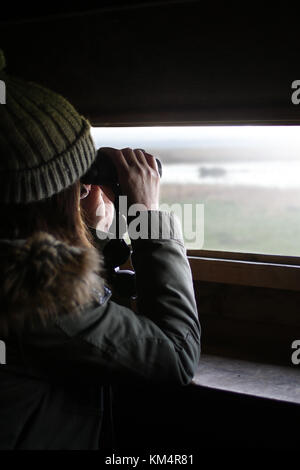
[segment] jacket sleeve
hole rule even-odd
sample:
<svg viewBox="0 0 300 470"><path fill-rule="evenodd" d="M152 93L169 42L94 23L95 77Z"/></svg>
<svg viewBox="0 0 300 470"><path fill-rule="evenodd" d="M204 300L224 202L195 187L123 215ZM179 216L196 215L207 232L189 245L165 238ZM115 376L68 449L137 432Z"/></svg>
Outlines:
<svg viewBox="0 0 300 470"><path fill-rule="evenodd" d="M44 373L63 377L81 374L82 379L94 383L120 383L136 381L144 381L162 383L188 384L192 379L199 361L200 351L200 328L195 300L191 273L181 235L181 230L172 214L156 211L149 211L143 215L149 219L149 230L156 232L157 238L132 240L133 253L132 258L137 277L138 313L108 300L98 307L87 309L82 316L63 316L58 319L53 330L47 332L47 338L37 335L31 339L31 363L35 369L42 360Z"/></svg>

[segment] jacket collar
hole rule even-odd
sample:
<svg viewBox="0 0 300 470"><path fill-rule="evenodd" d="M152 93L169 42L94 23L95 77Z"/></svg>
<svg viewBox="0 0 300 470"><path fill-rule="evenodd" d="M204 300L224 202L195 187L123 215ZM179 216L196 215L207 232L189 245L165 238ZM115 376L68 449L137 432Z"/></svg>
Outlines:
<svg viewBox="0 0 300 470"><path fill-rule="evenodd" d="M104 295L104 283L102 277L103 265L102 258L98 250L93 247L77 247L63 242L46 232L38 232L26 240L18 239L14 240L0 239L0 324L25 322L37 319L44 321L64 313L80 312L85 306L97 301Z"/></svg>

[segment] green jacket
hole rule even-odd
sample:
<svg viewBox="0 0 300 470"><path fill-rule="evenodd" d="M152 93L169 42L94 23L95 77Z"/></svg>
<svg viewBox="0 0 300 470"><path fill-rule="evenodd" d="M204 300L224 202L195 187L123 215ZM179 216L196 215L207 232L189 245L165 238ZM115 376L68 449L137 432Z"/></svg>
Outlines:
<svg viewBox="0 0 300 470"><path fill-rule="evenodd" d="M0 240L1 283L1 321L0 339L6 343L6 365L0 365L0 449L95 449L103 446L103 421L106 386L116 383L188 384L192 379L200 357L200 331L191 273L180 230L170 214L150 211L152 229L160 222L171 229L170 239L132 240L132 262L136 272L138 298L136 312L112 301L110 290L104 286L99 250L72 247L45 233L40 233L27 240Z"/></svg>

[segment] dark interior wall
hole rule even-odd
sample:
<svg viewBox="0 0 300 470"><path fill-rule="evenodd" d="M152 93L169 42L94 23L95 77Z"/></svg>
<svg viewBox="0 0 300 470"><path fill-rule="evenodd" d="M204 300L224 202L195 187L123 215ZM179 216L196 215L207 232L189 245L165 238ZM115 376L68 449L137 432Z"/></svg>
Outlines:
<svg viewBox="0 0 300 470"><path fill-rule="evenodd" d="M291 361L291 355L293 351L291 347L293 341L299 337L300 329L299 307L300 299L300 292L258 287L244 286L196 281L194 284L200 322L202 327L202 352L208 354L219 355L223 357L230 357L253 361L294 367Z"/></svg>
<svg viewBox="0 0 300 470"><path fill-rule="evenodd" d="M65 95L84 114L88 116L94 125L173 123L270 122L274 123L299 121L300 108L291 103L291 83L300 77L299 47L297 28L291 26L288 32L283 33L279 25L239 21L235 23L208 23L201 2L181 2L133 3L130 8L120 7L98 9L70 16L21 22L2 23L0 43L6 54L9 71L25 78L40 82Z"/></svg>
<svg viewBox="0 0 300 470"><path fill-rule="evenodd" d="M298 428L300 413L300 407L291 403L276 401L193 385L178 388L158 387L122 387L114 389L115 410L114 414L115 434L116 443L121 450L125 448L128 456L128 449L142 449L146 454L159 452L163 454L169 452L175 454L193 454L195 458L194 464L203 465L203 450L208 449L212 450L225 449L232 453L242 449L250 449L297 450L299 445Z"/></svg>

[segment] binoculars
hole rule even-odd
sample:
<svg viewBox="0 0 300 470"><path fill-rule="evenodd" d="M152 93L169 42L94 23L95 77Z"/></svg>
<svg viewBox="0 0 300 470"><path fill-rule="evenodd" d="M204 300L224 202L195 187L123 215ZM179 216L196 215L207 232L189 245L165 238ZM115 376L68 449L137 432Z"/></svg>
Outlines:
<svg viewBox="0 0 300 470"><path fill-rule="evenodd" d="M105 185L110 186L114 191L119 185L117 172L115 167L109 156L106 154L104 150L100 149L97 152L96 158L94 162L86 173L82 176L80 180L82 184ZM160 177L162 176L162 165L160 160L156 158L156 160Z"/></svg>
<svg viewBox="0 0 300 470"><path fill-rule="evenodd" d="M106 245L103 250L104 259L109 283L114 286L119 295L129 298L134 298L136 295L136 289L135 272L128 270L121 270L117 267L121 265L130 257L131 250L122 237L119 230L120 224L119 198L120 190L117 172L113 162L103 149L98 149L95 160L87 172L82 176L80 180L82 184L105 185L111 187L116 196L114 203L116 212L116 231L117 235L116 239L111 239ZM159 175L162 176L162 165L159 159L156 159ZM126 232L126 227L122 230Z"/></svg>

